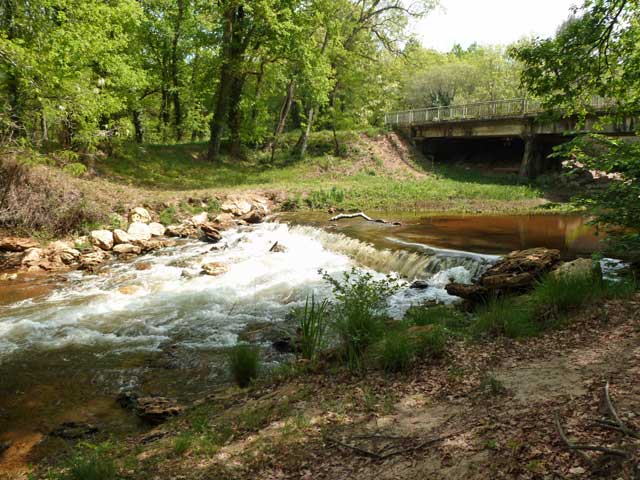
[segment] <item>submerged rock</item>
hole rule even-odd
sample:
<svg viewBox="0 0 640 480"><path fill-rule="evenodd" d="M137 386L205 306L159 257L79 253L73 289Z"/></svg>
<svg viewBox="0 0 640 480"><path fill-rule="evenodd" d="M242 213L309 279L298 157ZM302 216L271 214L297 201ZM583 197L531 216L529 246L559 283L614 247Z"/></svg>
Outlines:
<svg viewBox="0 0 640 480"><path fill-rule="evenodd" d="M0 240L0 251L15 252L22 252L32 248L36 248L40 245L38 242L30 238L8 237L2 237Z"/></svg>
<svg viewBox="0 0 640 480"><path fill-rule="evenodd" d="M114 245L114 241L113 232L106 230L95 230L90 233L89 237L92 244L97 247L107 251L111 250Z"/></svg>
<svg viewBox="0 0 640 480"><path fill-rule="evenodd" d="M146 422L155 425L159 424L174 416L180 415L184 411L184 407L178 404L175 400L164 397L157 396L151 396L141 397L132 392L123 392L117 398L117 403L123 408L130 409L134 411L136 415Z"/></svg>
<svg viewBox="0 0 640 480"><path fill-rule="evenodd" d="M594 263L591 259L579 258L570 262L562 263L557 269L552 272L553 275L558 277L575 275L588 276L599 273L594 267Z"/></svg>
<svg viewBox="0 0 640 480"><path fill-rule="evenodd" d="M202 273L212 276L218 276L228 272L228 267L222 263L216 262L212 262L202 266Z"/></svg>
<svg viewBox="0 0 640 480"><path fill-rule="evenodd" d="M422 290L429 288L430 286L428 282L423 280L415 280L410 286L411 289L415 289Z"/></svg>
<svg viewBox="0 0 640 480"><path fill-rule="evenodd" d="M52 430L49 434L51 436L66 439L78 439L86 437L96 433L100 430L97 427L91 424L83 422L77 422L72 421L68 422L65 422Z"/></svg>
<svg viewBox="0 0 640 480"><path fill-rule="evenodd" d="M147 224L151 222L151 216L149 212L145 208L141 207L137 207L132 209L129 213L128 218L129 222L134 223L142 223Z"/></svg>

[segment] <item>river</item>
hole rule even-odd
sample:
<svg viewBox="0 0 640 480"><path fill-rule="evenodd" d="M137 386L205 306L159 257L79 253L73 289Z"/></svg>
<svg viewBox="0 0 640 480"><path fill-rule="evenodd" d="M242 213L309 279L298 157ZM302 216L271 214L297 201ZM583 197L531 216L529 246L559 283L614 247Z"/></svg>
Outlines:
<svg viewBox="0 0 640 480"><path fill-rule="evenodd" d="M379 275L395 272L408 283L391 299L389 313L398 319L409 306L429 300L454 302L443 288L452 279L467 283L501 254L517 249L541 246L560 249L565 258L589 254L598 248L598 238L582 218L574 216L429 217L405 215L399 227L348 219L328 226L325 215L288 215L281 220L224 232L222 247L191 240L180 241L176 246L126 262L114 262L97 274L73 272L64 275L0 283L0 440L37 445L49 430L65 420L88 421L99 425L103 432L128 432L140 428L131 414L116 407L114 397L123 390L170 396L188 403L228 380L224 359L224 349L243 340L262 346L267 367L283 359L269 345L289 327L286 314L313 293L319 298L330 296L330 289L319 273L320 269L334 276L358 266ZM218 261L229 267L228 273L215 277L200 275L201 264ZM423 291L407 288L410 280L427 280L431 287ZM287 249L282 254L268 251L275 241ZM45 443L41 450L56 447Z"/></svg>

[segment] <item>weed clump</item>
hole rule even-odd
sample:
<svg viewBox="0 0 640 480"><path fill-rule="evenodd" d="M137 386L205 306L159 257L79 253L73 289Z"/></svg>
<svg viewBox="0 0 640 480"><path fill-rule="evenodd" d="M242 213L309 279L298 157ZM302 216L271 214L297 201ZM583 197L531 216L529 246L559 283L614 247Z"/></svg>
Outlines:
<svg viewBox="0 0 640 480"><path fill-rule="evenodd" d="M240 344L231 348L228 354L229 363L232 375L237 385L242 388L248 387L252 381L256 379L258 375L260 363L260 358L258 348L244 344Z"/></svg>
<svg viewBox="0 0 640 480"><path fill-rule="evenodd" d="M295 309L293 313L297 320L300 337L300 354L302 358L309 360L314 360L324 344L328 322L329 310L329 304L327 300L320 302L316 302L314 294L311 299L307 298L305 304L305 308Z"/></svg>
<svg viewBox="0 0 640 480"><path fill-rule="evenodd" d="M380 368L387 372L393 373L407 370L414 360L416 351L416 345L412 338L408 335L406 331L392 331L385 336L374 348L374 357Z"/></svg>
<svg viewBox="0 0 640 480"><path fill-rule="evenodd" d="M103 448L95 447L88 452L78 453L69 460L67 470L58 478L61 480L117 480L117 469L114 461L106 455Z"/></svg>

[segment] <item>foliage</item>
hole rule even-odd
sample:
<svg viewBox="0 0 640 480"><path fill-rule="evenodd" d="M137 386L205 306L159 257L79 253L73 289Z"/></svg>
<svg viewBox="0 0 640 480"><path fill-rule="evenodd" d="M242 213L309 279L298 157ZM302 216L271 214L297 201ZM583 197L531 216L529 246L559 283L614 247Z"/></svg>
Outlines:
<svg viewBox="0 0 640 480"><path fill-rule="evenodd" d="M177 223L178 220L176 207L171 206L166 208L161 212L159 216L160 222L164 225L171 225Z"/></svg>
<svg viewBox="0 0 640 480"><path fill-rule="evenodd" d="M449 337L449 333L446 328L441 325L431 325L430 328L418 329L414 332L415 341L416 354L424 358L437 359L443 357L447 348L447 341Z"/></svg>
<svg viewBox="0 0 640 480"><path fill-rule="evenodd" d="M406 312L403 320L409 324L417 326L438 325L443 327L452 332L457 332L464 331L468 325L468 321L464 314L452 306L444 305L427 305L423 306L412 306Z"/></svg>
<svg viewBox="0 0 640 480"><path fill-rule="evenodd" d="M304 308L295 309L293 313L297 320L300 339L301 357L309 360L314 360L324 344L329 314L329 304L327 299L317 303L313 294L310 299L307 297Z"/></svg>
<svg viewBox="0 0 640 480"><path fill-rule="evenodd" d="M505 336L515 338L521 338L535 335L541 332L540 327L534 319L530 307L520 298L500 298L492 300L483 308L478 312L478 316L476 321L472 328L473 333L478 337L487 336Z"/></svg>
<svg viewBox="0 0 640 480"><path fill-rule="evenodd" d="M355 267L349 272L345 272L341 279L336 279L324 271L323 278L332 286L335 299L333 310L332 326L339 338L345 358L350 368L355 370L361 368L364 354L367 348L384 335L386 318L385 313L389 297L398 289L397 281L392 277L388 276L379 280L374 280L373 275L368 272L358 271Z"/></svg>
<svg viewBox="0 0 640 480"><path fill-rule="evenodd" d="M546 106L568 116L577 115L584 119L592 111L591 100L594 96L606 98L613 107L601 121L602 125L635 116L640 99L640 51L637 47L640 41L640 6L637 1L617 0L587 0L562 27L553 39L533 39L514 48L512 53L523 63L523 80L526 87L535 95L541 98ZM640 257L640 212L637 207L640 155L640 148L635 144L598 136L579 136L558 153L569 157L571 167L598 170L614 175L614 179L604 191L586 191L578 200L598 212L597 223L612 231L612 238L630 257Z"/></svg>
<svg viewBox="0 0 640 480"><path fill-rule="evenodd" d="M256 379L258 375L260 364L260 357L259 350L255 347L244 344L238 344L230 349L228 353L228 358L231 372L235 381L239 387L244 388L248 387L252 381Z"/></svg>

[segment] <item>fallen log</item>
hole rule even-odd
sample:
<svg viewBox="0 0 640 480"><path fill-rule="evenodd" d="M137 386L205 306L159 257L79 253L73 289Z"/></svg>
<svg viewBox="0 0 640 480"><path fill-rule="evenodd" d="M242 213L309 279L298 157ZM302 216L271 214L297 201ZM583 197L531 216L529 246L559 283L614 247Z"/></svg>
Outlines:
<svg viewBox="0 0 640 480"><path fill-rule="evenodd" d="M383 219L374 219L362 212L350 214L340 214L335 216L330 219L330 221L337 221L343 219L350 219L360 217L370 222L388 224L398 226L402 224L399 222L389 222Z"/></svg>

